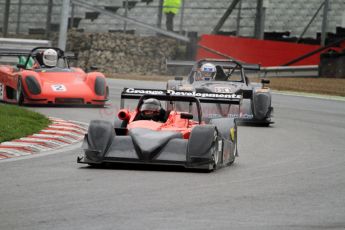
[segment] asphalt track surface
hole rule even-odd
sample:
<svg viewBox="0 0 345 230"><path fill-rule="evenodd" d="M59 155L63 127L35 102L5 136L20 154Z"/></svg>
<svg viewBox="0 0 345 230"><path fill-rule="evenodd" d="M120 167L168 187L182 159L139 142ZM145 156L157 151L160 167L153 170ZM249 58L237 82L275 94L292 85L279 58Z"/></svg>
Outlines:
<svg viewBox="0 0 345 230"><path fill-rule="evenodd" d="M80 151L76 145L62 152L17 160L0 162L0 229L36 229L146 229L270 229L345 229L345 102L275 94L273 98L276 124L268 128L243 126L239 127L239 150L240 156L231 167L224 168L212 173L190 172L175 168L117 166L109 168L94 169L76 163L76 158ZM30 108L48 115L86 122L92 119L101 119L112 120L118 105L119 93L123 86L161 88L164 83L117 80L109 80L112 105L108 109L90 108Z"/></svg>

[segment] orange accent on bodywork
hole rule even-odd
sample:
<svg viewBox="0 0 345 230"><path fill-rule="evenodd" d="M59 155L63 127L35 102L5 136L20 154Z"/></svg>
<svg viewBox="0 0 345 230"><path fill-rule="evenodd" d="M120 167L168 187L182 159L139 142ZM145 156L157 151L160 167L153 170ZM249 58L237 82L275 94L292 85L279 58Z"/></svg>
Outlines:
<svg viewBox="0 0 345 230"><path fill-rule="evenodd" d="M184 139L189 139L191 130L195 125L199 125L199 123L195 121L182 118L181 119L180 112L172 111L171 111L166 122L165 123L153 121L154 120L139 120L130 122L127 127L128 129L137 128L147 128L152 130L161 131L173 131L180 132L182 135Z"/></svg>
<svg viewBox="0 0 345 230"><path fill-rule="evenodd" d="M131 117L131 116L130 112L126 109L121 109L118 113L118 117L120 120L129 121Z"/></svg>

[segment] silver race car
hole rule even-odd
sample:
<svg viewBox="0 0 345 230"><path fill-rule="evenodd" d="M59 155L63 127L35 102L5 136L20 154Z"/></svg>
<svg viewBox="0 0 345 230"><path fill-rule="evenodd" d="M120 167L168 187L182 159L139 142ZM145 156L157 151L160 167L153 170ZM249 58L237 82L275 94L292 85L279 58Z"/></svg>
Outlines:
<svg viewBox="0 0 345 230"><path fill-rule="evenodd" d="M176 77L175 80L169 80L167 84L167 89L183 91L191 91L201 93L230 93L243 95L243 101L239 111L235 108L231 108L231 105L224 106L215 104L212 108L213 112L215 108L219 110L215 115L210 114L212 119L216 116L229 117L235 118L242 123L252 123L267 126L273 123L272 118L273 108L271 104L271 98L272 98L270 90L265 84L269 84L269 80L262 79L260 83L251 83L245 72L254 73L260 71L260 65L256 64L245 64L234 60L226 59L202 59L195 63L191 71L186 80L180 77Z"/></svg>

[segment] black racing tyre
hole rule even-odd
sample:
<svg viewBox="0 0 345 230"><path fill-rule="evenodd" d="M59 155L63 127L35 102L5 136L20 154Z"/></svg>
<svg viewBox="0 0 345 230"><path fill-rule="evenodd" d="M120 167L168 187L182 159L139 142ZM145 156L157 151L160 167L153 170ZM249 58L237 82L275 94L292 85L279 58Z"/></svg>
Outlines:
<svg viewBox="0 0 345 230"><path fill-rule="evenodd" d="M235 143L234 152L235 156L233 160L228 162L226 165L229 166L233 164L235 160L236 156L237 148L237 141L235 141Z"/></svg>
<svg viewBox="0 0 345 230"><path fill-rule="evenodd" d="M254 119L255 119L262 122L263 121L271 117L271 109L272 111L271 102L271 95L268 93L253 93L251 100L251 105L253 116L254 114Z"/></svg>
<svg viewBox="0 0 345 230"><path fill-rule="evenodd" d="M254 93L253 93L251 98L250 99L250 104L253 116L254 120L256 118L255 114L254 99Z"/></svg>
<svg viewBox="0 0 345 230"><path fill-rule="evenodd" d="M209 122L209 124L212 124L216 126L218 131L223 138L228 139L230 138L230 129L234 127L236 129L237 127L234 119L232 118L214 118L216 119L211 119Z"/></svg>
<svg viewBox="0 0 345 230"><path fill-rule="evenodd" d="M24 96L22 82L21 78L18 79L16 94L16 100L18 105L23 105L24 100Z"/></svg>
<svg viewBox="0 0 345 230"><path fill-rule="evenodd" d="M102 156L106 153L110 146L115 136L115 132L113 126L109 121L97 120L92 120L90 123L88 130L88 137L87 135L88 140L89 148L93 150L97 150L100 151Z"/></svg>
<svg viewBox="0 0 345 230"><path fill-rule="evenodd" d="M212 162L209 162L209 170L213 170L216 169L220 162L219 160L220 158L217 147L217 142L219 135L217 130L214 125L204 125L200 126L196 126L192 129L188 143L187 150L187 158L188 162L193 163L191 164L198 163L213 160Z"/></svg>
<svg viewBox="0 0 345 230"><path fill-rule="evenodd" d="M109 88L110 87L106 86L106 97L104 98L109 99Z"/></svg>

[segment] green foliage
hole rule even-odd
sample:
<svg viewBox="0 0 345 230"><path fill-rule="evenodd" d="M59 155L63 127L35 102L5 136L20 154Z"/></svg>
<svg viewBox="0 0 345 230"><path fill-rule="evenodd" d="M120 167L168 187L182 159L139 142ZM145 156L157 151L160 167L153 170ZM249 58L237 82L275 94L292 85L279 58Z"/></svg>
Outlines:
<svg viewBox="0 0 345 230"><path fill-rule="evenodd" d="M13 105L0 104L0 143L2 142L20 138L36 133L43 129L47 127L50 123L49 119L42 115L38 113Z"/></svg>

